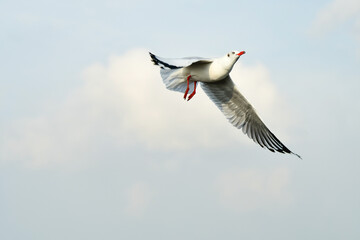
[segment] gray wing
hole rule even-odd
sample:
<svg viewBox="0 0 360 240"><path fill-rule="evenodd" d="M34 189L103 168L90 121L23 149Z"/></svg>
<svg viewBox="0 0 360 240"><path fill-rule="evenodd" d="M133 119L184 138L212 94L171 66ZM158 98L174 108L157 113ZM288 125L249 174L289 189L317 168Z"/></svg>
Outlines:
<svg viewBox="0 0 360 240"><path fill-rule="evenodd" d="M229 121L233 125L239 129L242 129L243 133L247 135L255 142L261 146L266 148L273 152L276 151L282 153L288 153L293 154L301 158L300 156L292 152L283 144L280 141L266 126L259 117L252 106L238 90L229 75L228 77L221 81L209 83L201 82L201 86L210 99L212 100Z"/></svg>
<svg viewBox="0 0 360 240"><path fill-rule="evenodd" d="M205 63L209 63L213 62L213 59L209 58L193 57L179 58L173 59L169 58L165 58L159 57L149 52L150 56L151 57L153 62L155 65L159 65L162 69L176 69L189 66L194 63L201 63L199 62Z"/></svg>

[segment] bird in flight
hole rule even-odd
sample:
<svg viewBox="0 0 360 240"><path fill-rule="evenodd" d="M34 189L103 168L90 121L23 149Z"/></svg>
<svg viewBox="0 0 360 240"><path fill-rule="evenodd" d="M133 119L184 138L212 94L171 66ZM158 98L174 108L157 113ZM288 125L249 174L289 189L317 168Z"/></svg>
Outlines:
<svg viewBox="0 0 360 240"><path fill-rule="evenodd" d="M160 73L164 83L167 89L184 93L184 99L188 101L193 98L196 93L197 82L200 82L201 87L207 95L215 104L225 116L233 126L239 129L256 143L262 147L274 152L286 153L295 155L300 158L301 156L289 150L265 125L255 111L253 107L239 91L232 80L229 75L234 65L246 51L232 51L221 57L217 58L209 58L191 57L172 59L168 59L157 56L151 53L149 53L153 63L161 68Z"/></svg>

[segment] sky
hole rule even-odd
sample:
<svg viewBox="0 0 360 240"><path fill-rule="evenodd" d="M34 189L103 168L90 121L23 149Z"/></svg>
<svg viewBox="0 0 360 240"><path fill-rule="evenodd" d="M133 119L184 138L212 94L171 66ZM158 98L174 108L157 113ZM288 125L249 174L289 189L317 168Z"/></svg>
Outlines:
<svg viewBox="0 0 360 240"><path fill-rule="evenodd" d="M356 0L280 1L143 1L81 0L45 1L14 1L2 0L0 7L0 239L265 239L360 239L360 205L358 136L359 132L360 102L357 97L360 86L360 2ZM253 105L264 122L289 149L302 156L303 161L292 155L285 155L264 150L230 124L216 107L200 89L191 102L184 101L181 93L168 91L162 82L158 67L151 63L147 51L169 58L192 56L219 57L232 50L247 51L234 66L231 76L238 88Z"/></svg>

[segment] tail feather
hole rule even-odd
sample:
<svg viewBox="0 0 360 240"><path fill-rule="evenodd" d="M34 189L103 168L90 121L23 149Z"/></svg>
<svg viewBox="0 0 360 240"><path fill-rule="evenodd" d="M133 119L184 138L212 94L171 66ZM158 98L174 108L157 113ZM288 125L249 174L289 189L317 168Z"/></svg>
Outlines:
<svg viewBox="0 0 360 240"><path fill-rule="evenodd" d="M186 91L187 87L187 76L184 76L182 67L171 65L163 61L162 61L153 54L149 52L151 58L153 63L161 68L160 71L161 76L164 83L167 89L184 93ZM194 83L190 78L189 88L189 92L192 92L194 89Z"/></svg>
<svg viewBox="0 0 360 240"><path fill-rule="evenodd" d="M169 69L161 69L160 72L162 78L165 85L167 89L180 92L185 93L185 92L187 88L187 81L186 76L183 76L182 71L182 69L173 69L175 70ZM194 81L190 80L189 85L189 90L191 93L194 89Z"/></svg>

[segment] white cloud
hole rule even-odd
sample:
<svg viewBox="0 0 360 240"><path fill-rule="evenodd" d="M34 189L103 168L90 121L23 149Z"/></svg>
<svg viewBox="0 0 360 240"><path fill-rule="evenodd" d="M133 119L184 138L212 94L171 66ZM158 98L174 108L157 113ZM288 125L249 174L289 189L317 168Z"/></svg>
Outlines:
<svg viewBox="0 0 360 240"><path fill-rule="evenodd" d="M81 159L89 150L96 149L103 139L107 139L117 146L141 145L150 148L170 150L193 149L200 147L208 147L228 145L242 143L255 144L238 130L230 125L222 114L200 89L197 94L190 102L182 100L182 94L166 90L161 79L158 67L152 65L146 50L138 49L126 53L122 56L112 56L106 65L100 64L94 64L83 71L84 84L74 91L57 107L45 112L40 116L28 119L21 119L8 128L1 149L2 159L24 159L35 165L42 165L48 162ZM271 122L271 126L284 140L285 131L289 121L286 107L271 81L267 69L262 65L246 66L240 63L235 66L231 75L238 87L257 109L261 117L267 122Z"/></svg>
<svg viewBox="0 0 360 240"><path fill-rule="evenodd" d="M249 211L269 206L273 207L281 205L282 206L290 204L292 201L291 196L287 189L290 181L290 174L288 168L276 168L269 171L253 169L234 169L221 173L218 177L216 183L216 189L218 190L220 203L226 208L230 209L232 211Z"/></svg>
<svg viewBox="0 0 360 240"><path fill-rule="evenodd" d="M145 214L146 210L148 207L151 200L152 195L149 187L147 183L141 182L139 182L134 184L128 189L126 193L127 201L127 205L125 209L126 213L130 216L135 217L140 217Z"/></svg>
<svg viewBox="0 0 360 240"><path fill-rule="evenodd" d="M359 21L360 15L360 1L356 0L334 0L319 11L313 24L312 29L312 34L323 34L328 32L334 29L339 26L346 21L352 19L358 19Z"/></svg>

